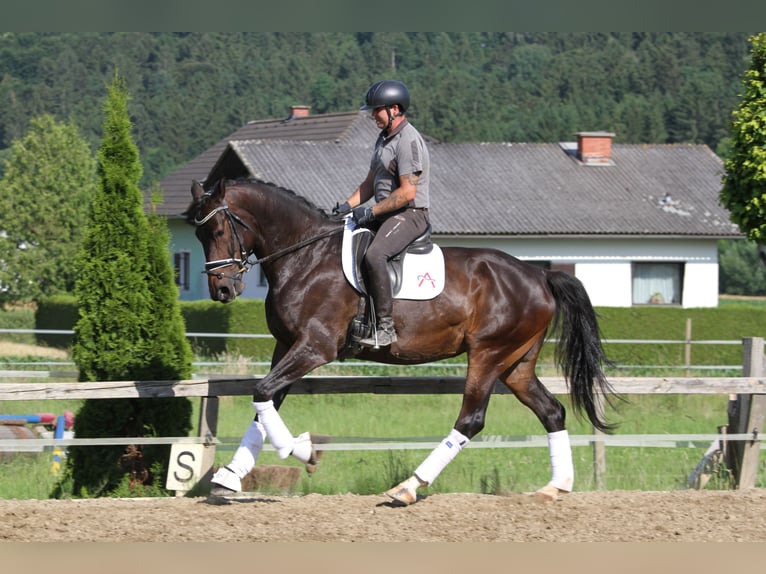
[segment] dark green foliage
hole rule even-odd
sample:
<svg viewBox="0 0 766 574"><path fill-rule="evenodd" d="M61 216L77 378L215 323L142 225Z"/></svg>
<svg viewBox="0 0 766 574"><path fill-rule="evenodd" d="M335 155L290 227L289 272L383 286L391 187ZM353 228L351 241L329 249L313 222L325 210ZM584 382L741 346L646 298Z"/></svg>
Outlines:
<svg viewBox="0 0 766 574"><path fill-rule="evenodd" d="M112 446L95 446L70 447L65 476L51 495L55 497L94 497L108 495L126 481L138 491L145 486L163 487L169 452L169 445L156 445L130 446L116 445ZM164 436L186 436L190 428L191 405L188 399L175 398L153 399L91 399L84 401L82 408L76 414L76 438Z"/></svg>
<svg viewBox="0 0 766 574"><path fill-rule="evenodd" d="M38 301L35 314L34 328L38 330L72 330L77 320L77 299L71 295L57 295L44 298ZM64 349L71 348L74 338L70 335L37 333L36 338L38 343L46 346Z"/></svg>
<svg viewBox="0 0 766 574"><path fill-rule="evenodd" d="M78 275L75 292L77 298L79 319L76 324L73 354L82 381L189 379L191 372L191 349L184 335L185 327L181 316L177 290L168 258L168 233L163 220L145 216L138 184L142 171L137 148L130 137L131 123L127 114L127 90L123 81L116 73L105 104L104 137L99 152L99 186L90 215L83 246L76 260ZM88 399L76 416L76 433L79 438L139 436L185 436L190 428L191 405L188 399L138 399L124 400ZM149 471L168 460L169 445L153 447L72 447L67 460L67 473L55 492L57 496L107 494L124 482L127 473L130 483L145 485L163 479Z"/></svg>
<svg viewBox="0 0 766 574"><path fill-rule="evenodd" d="M186 322L188 332L199 333L269 334L265 318L264 300L238 299L226 305L213 301L182 302L181 308ZM192 337L191 341L196 355L213 356L228 353L259 360L270 360L274 345L273 338L207 337Z"/></svg>
<svg viewBox="0 0 766 574"><path fill-rule="evenodd" d="M46 114L31 119L29 130L23 139L13 142L0 186L4 192L0 196L0 292L0 303L37 300L42 297L72 291L76 277L72 262L79 249L83 233L83 223L95 190L96 174L96 161L86 141L82 139L76 126L71 123L63 124Z"/></svg>
<svg viewBox="0 0 766 574"><path fill-rule="evenodd" d="M286 117L292 104L309 105L314 113L343 112L358 109L370 82L387 76L402 79L413 91L412 120L424 133L444 141L572 141L575 130L614 130L620 143L707 143L714 151L729 134L725 128L735 107L748 52L748 32L704 33L658 32L613 33L493 32L237 33L121 33L4 33L0 40L0 152L26 132L29 119L42 110L56 110L62 120L72 118L95 147L102 130L96 110L115 62L124 73L134 98L131 113L137 127L135 136L145 162L144 187L172 171L250 120Z"/></svg>
<svg viewBox="0 0 766 574"><path fill-rule="evenodd" d="M228 333L269 333L265 317L264 304L263 300L235 300L232 304L232 310L230 316ZM274 345L274 339L237 338L227 339L227 348L229 352L264 360L270 360Z"/></svg>
<svg viewBox="0 0 766 574"><path fill-rule="evenodd" d="M186 328L180 308L179 293L174 278L174 271L171 266L168 257L170 238L165 219L152 215L148 218L149 224L149 274L145 279L152 298L150 305L152 316L146 327L146 336L152 345L151 352L148 356L144 369L136 371L138 378L147 379L188 379L191 375L191 365L193 358L191 346L185 336Z"/></svg>
<svg viewBox="0 0 766 574"><path fill-rule="evenodd" d="M725 164L726 171L721 192L721 202L731 213L731 219L750 240L766 246L766 33L762 33L750 38L752 47L750 68L745 72L743 83L744 91L738 108L734 113L734 119L731 126L731 153Z"/></svg>
<svg viewBox="0 0 766 574"><path fill-rule="evenodd" d="M176 301L186 332L195 333L243 333L268 334L264 310L264 302L260 300L239 299L227 306L211 300L188 301ZM77 300L74 296L62 295L43 299L36 312L31 309L16 309L12 311L0 311L0 328L72 330L78 317ZM261 360L269 360L273 350L274 342L272 338L206 337L195 336L188 338L194 355L210 357L226 353L238 354ZM50 346L65 348L71 347L72 336L67 335L37 335L38 340ZM169 304L162 310L169 310L173 307ZM28 335L28 339L32 342L33 335ZM175 293L175 287L168 292Z"/></svg>
<svg viewBox="0 0 766 574"><path fill-rule="evenodd" d="M766 264L759 259L757 244L751 241L741 240L727 240L719 242L719 292L723 294L738 295L761 296L766 295Z"/></svg>
<svg viewBox="0 0 766 574"><path fill-rule="evenodd" d="M195 333L228 333L229 320L232 309L232 305L222 305L221 303L207 300L181 302L181 308L188 332ZM227 339L220 337L191 337L191 344L196 355L203 356L214 356L226 352Z"/></svg>

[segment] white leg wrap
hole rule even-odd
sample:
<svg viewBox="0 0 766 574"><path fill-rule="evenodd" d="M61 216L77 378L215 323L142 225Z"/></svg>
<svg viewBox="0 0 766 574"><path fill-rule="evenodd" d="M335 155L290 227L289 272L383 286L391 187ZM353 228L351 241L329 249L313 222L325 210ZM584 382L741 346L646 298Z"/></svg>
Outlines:
<svg viewBox="0 0 766 574"><path fill-rule="evenodd" d="M311 441L311 437L309 432L304 432L294 439L293 451L289 453L302 463L307 464L312 459L313 451L313 445Z"/></svg>
<svg viewBox="0 0 766 574"><path fill-rule="evenodd" d="M564 491L571 492L573 487L574 473L572 454L568 431L564 430L556 432L547 434L552 474L552 479L548 484Z"/></svg>
<svg viewBox="0 0 766 574"><path fill-rule="evenodd" d="M264 402L253 402L253 405L258 414L258 418L264 427L270 442L277 452L279 457L283 459L287 458L292 452L295 442L294 438L286 426L274 405L272 400Z"/></svg>
<svg viewBox="0 0 766 574"><path fill-rule="evenodd" d="M241 479L245 477L253 468L262 449L265 440L266 432L262 424L258 421L253 421L244 436L230 463L226 466Z"/></svg>
<svg viewBox="0 0 766 574"><path fill-rule="evenodd" d="M434 449L420 466L415 471L415 476L422 482L428 484L432 484L445 467L451 462L469 441L469 439L453 428L448 436Z"/></svg>

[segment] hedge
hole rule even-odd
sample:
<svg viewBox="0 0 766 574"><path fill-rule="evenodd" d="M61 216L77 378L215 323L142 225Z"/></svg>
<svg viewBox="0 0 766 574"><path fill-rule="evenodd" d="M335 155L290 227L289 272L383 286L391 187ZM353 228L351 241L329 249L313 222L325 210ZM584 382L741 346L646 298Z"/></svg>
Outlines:
<svg viewBox="0 0 766 574"><path fill-rule="evenodd" d="M180 306L188 333L243 333L268 334L263 300L239 299L226 305L211 300L181 301ZM72 330L77 320L77 304L74 296L63 295L42 299L34 313L27 309L0 312L0 327L48 330ZM211 357L225 353L253 357L259 360L269 360L274 346L273 338L199 337L189 338L195 355ZM37 344L64 349L72 348L73 335L36 334Z"/></svg>
<svg viewBox="0 0 766 574"><path fill-rule="evenodd" d="M692 340L739 340L745 337L766 337L766 306L736 307L727 307L694 309L645 307L621 308L597 307L603 339L684 340L687 319L691 320ZM239 299L226 305L212 301L180 302L187 332L238 333L268 333L262 300ZM32 313L29 309L7 310L0 312L0 327L15 328L72 330L76 316L75 297L59 296L47 299L40 303L32 323ZM638 365L682 365L684 361L684 346L680 344L651 345L639 344L606 344L607 353L616 363ZM269 360L274 344L272 339L209 337L192 337L191 342L196 356L214 357L223 354L239 355L259 360ZM741 347L737 345L693 345L691 363L699 365L741 365ZM39 343L66 349L71 346L71 336L51 335L36 335ZM552 346L547 346L542 360L548 361Z"/></svg>

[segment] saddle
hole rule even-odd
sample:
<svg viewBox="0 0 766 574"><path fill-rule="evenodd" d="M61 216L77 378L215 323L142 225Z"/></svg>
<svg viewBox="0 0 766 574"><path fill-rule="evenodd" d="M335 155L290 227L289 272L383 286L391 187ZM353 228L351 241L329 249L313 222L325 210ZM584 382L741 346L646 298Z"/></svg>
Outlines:
<svg viewBox="0 0 766 574"><path fill-rule="evenodd" d="M387 269L391 280L393 299L427 300L434 298L443 291L445 283L445 267L442 249L431 241L431 228L430 223L426 232L417 238L407 248L388 261ZM342 267L346 279L360 295L359 307L356 316L349 325L346 345L339 355L339 361L356 356L362 349L358 341L370 337L377 324L373 306L368 303L370 296L365 285L363 262L365 254L375 235L372 230L362 227L357 228L353 219L349 216L346 220L342 244Z"/></svg>
<svg viewBox="0 0 766 574"><path fill-rule="evenodd" d="M393 297L397 299L427 300L435 297L441 293L445 283L443 254L439 246L431 241L431 228L430 223L428 229L407 247L388 262L388 270L391 281ZM363 272L363 258L375 235L372 230L362 227L357 228L352 218L347 218L342 247L342 264L345 277L358 292L364 295L368 295Z"/></svg>

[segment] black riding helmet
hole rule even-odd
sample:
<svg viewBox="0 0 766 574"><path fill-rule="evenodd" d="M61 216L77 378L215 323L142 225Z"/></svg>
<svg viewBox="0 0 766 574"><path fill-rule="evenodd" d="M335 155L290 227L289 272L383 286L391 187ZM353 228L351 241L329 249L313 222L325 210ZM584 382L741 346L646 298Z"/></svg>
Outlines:
<svg viewBox="0 0 766 574"><path fill-rule="evenodd" d="M365 105L359 109L366 110L381 107L388 107L395 104L399 106L401 113L405 113L409 106L410 100L409 92L406 86L401 82L394 80L382 80L371 85L367 92L365 99Z"/></svg>

